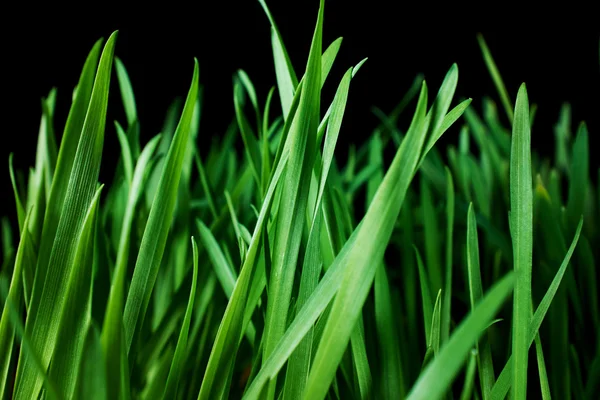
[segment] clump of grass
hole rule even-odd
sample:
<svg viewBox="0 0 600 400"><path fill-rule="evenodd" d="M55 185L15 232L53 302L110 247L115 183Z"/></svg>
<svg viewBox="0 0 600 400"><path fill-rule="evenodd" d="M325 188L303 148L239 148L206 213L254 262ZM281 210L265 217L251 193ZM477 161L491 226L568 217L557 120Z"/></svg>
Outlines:
<svg viewBox="0 0 600 400"><path fill-rule="evenodd" d="M277 85L261 105L249 75L237 72L233 89L235 116L229 130L202 155L197 147L201 98L197 61L183 110L168 113L162 133L142 145L135 99L125 66L113 56L117 34L94 46L85 62L59 146L53 131L56 91L44 98L36 157L25 187L20 187L9 159L19 230L14 237L7 219L2 224L3 263L0 272L2 317L0 323L0 394L3 398L170 399L244 399L453 398L503 399L512 390L512 398L596 398L600 378L600 335L596 268L600 193L589 175L588 131L582 122L573 141L569 107L564 108L555 129L556 158L544 161L531 151L532 110L523 84L513 105L483 38L479 42L508 118L504 124L492 99L484 99L482 114L470 106L471 100L454 101L459 67L452 65L439 89L432 91L420 77L398 106L342 166L334 155L352 85L364 60L349 68L338 84L327 79L342 41L323 46L323 0L320 7L308 60L298 79L277 26L264 1L260 1L270 22ZM127 120L114 122L122 152L111 183L98 184L113 62ZM434 144L454 124L460 124L459 145L442 153ZM321 96L323 85L338 85L333 100ZM397 126L400 113L413 112L409 127ZM385 148L396 149L389 167L382 154ZM240 139L244 153L235 152Z"/></svg>

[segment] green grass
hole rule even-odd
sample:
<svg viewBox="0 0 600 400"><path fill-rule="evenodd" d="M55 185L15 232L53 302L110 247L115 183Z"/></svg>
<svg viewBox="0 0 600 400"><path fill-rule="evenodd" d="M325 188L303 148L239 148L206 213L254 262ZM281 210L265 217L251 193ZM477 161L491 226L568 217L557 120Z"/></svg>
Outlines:
<svg viewBox="0 0 600 400"><path fill-rule="evenodd" d="M35 163L27 176L13 168L13 153L7 161L15 207L2 220L2 265L0 271L0 397L20 399L225 399L504 399L597 398L600 373L600 331L596 263L599 258L600 173L590 174L590 145L586 123L572 127L570 106L564 105L555 125L555 157L542 159L531 140L536 106L529 104L527 89L507 88L482 36L477 39L507 118L500 117L493 99L455 99L460 69L451 65L439 88L430 88L420 75L390 115L374 110L381 123L342 160L335 156L338 139L345 134L344 113L353 99L353 82L369 71L358 71L366 60L347 66L340 78L333 68L342 40L322 43L324 5L321 1L306 65L292 66L284 40L264 1L260 1L271 26L275 85L268 93L257 92L249 75L241 70L234 75L231 126L206 149L196 146L203 98L198 63L190 61L191 84L184 103L166 110L163 131L142 144L135 95L125 66L118 58L117 33L95 44L85 62L61 136L55 132L54 105L68 97L54 89L43 100ZM116 135L122 152L114 166L101 159L105 135ZM108 98L121 95L124 121L106 121ZM109 182L98 183L100 164L116 172ZM444 151L435 144L444 134L451 136ZM110 79L117 79L119 93L109 93ZM324 95L324 86L336 89L332 99Z"/></svg>

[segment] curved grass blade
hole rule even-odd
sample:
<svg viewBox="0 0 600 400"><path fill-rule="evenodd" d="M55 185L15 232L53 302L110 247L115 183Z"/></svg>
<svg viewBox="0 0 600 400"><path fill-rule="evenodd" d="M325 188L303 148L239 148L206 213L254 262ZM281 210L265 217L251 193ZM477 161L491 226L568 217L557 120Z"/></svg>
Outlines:
<svg viewBox="0 0 600 400"><path fill-rule="evenodd" d="M198 62L195 58L193 76L192 81L180 120L175 132L164 166L143 236L125 306L123 318L125 333L126 347L130 353L134 337L141 328L164 251L177 197L180 178L194 110L198 93Z"/></svg>
<svg viewBox="0 0 600 400"><path fill-rule="evenodd" d="M478 33L477 39L484 58L485 63L495 85L509 120L512 124L514 116L512 104L505 86L492 55L482 35Z"/></svg>
<svg viewBox="0 0 600 400"><path fill-rule="evenodd" d="M65 301L60 316L60 323L58 337L49 373L50 378L57 384L57 389L63 398L72 398L74 394L80 362L84 349L84 343L91 319L92 283L92 269L96 223L102 185L96 192L84 221L81 233L78 240L73 263L74 267L70 275L65 297Z"/></svg>
<svg viewBox="0 0 600 400"><path fill-rule="evenodd" d="M122 101L127 119L128 131L135 124L138 119L135 98L131 83L126 68L120 59L116 56L115 61L115 65Z"/></svg>
<svg viewBox="0 0 600 400"><path fill-rule="evenodd" d="M430 400L441 399L462 367L465 359L479 337L493 318L513 289L514 281L514 273L510 272L491 288L478 305L455 330L448 341L442 348L439 354L426 368L421 374L408 395L407 400Z"/></svg>
<svg viewBox="0 0 600 400"><path fill-rule="evenodd" d="M454 184L451 173L448 167L445 167L447 187L446 194L446 262L444 285L444 298L442 304L441 327L441 340L443 344L448 340L450 332L451 316L452 287L453 275L453 248L455 200Z"/></svg>
<svg viewBox="0 0 600 400"><path fill-rule="evenodd" d="M238 348L243 327L243 319L251 282L257 263L259 247L263 237L263 231L266 227L267 220L276 187L288 160L287 155L284 154L278 164L265 196L246 257L239 276L219 327L210 355L199 394L197 399L211 399L221 396L225 390L226 378L231 368Z"/></svg>
<svg viewBox="0 0 600 400"><path fill-rule="evenodd" d="M544 358L543 350L539 333L535 337L536 354L537 358L538 371L540 382L542 400L551 400L550 386L549 384L546 366Z"/></svg>
<svg viewBox="0 0 600 400"><path fill-rule="evenodd" d="M399 341L398 326L395 321L395 318L389 281L384 263L378 267L375 277L374 289L375 295L375 319L381 353L381 359L380 394L381 398L404 398L405 392L403 370L401 362Z"/></svg>
<svg viewBox="0 0 600 400"><path fill-rule="evenodd" d="M130 237L134 219L136 207L143 193L144 184L150 175L150 167L151 159L162 136L157 135L148 142L137 161L129 191L117 253L116 263L112 282L104 316L104 321L101 334L101 341L106 360L106 378L108 383L108 394L111 399L117 397L119 387L118 383L121 378L121 345L123 326L123 311L125 295L125 284L131 241Z"/></svg>
<svg viewBox="0 0 600 400"><path fill-rule="evenodd" d="M384 201L380 192L372 204L365 217L346 242L338 255L321 280L317 287L288 328L269 358L263 361L262 367L244 395L244 399L256 399L260 394L264 385L278 373L297 346L330 303L340 287L350 262L356 262L358 258L367 258L369 263L373 260L364 250L362 243L381 243L377 251L382 252L385 247L381 242L391 231L394 221L382 215L381 211L386 205L400 208L400 204L387 197L388 204ZM392 164L395 168L393 174L388 171L388 177L385 181L387 191L394 188L398 190L394 195L401 196L407 188L392 184L399 181L397 174L403 171L412 177L412 172L398 167L406 157L418 157L423 138L426 131L423 124L425 118L426 90L423 86L416 119L418 122L413 121L412 128L416 133L411 135L412 141L401 146ZM370 228L363 231L365 225ZM361 246L356 246L355 243L361 243ZM380 229L383 225L387 229ZM413 136L418 136L416 141Z"/></svg>
<svg viewBox="0 0 600 400"><path fill-rule="evenodd" d="M24 226L24 221L26 217L26 214L17 185L15 177L13 162L14 155L11 152L9 155L9 171L16 207L19 226L19 230L22 231Z"/></svg>
<svg viewBox="0 0 600 400"><path fill-rule="evenodd" d="M10 319L10 313L9 306L15 307L19 311L21 308L22 290L23 286L22 283L23 271L25 264L29 264L32 268L35 264L35 254L32 241L28 229L24 229L22 233L17 251L12 275L6 301L3 306L0 322L0 398L4 398L3 395L7 387L11 359L13 352L13 345L15 334L15 329ZM27 227L31 214L31 210L26 217L23 225ZM8 398L8 392L5 397Z"/></svg>
<svg viewBox="0 0 600 400"><path fill-rule="evenodd" d="M476 363L477 357L477 350L471 350L471 356L468 363L467 370L465 376L465 380L461 394L460 400L468 400L472 398L472 394L473 390L475 374L477 362Z"/></svg>
<svg viewBox="0 0 600 400"><path fill-rule="evenodd" d="M66 285L74 265L75 246L79 238L86 214L95 192L99 173L103 142L110 77L116 37L116 31L108 39L101 57L90 100L74 160L54 241L47 263L53 268L42 280L36 276L26 326L26 334L31 337L33 350L40 355L40 361L44 369L48 368L55 348L60 321L56 317L63 308ZM27 352L20 355L14 394L17 399L37 397L42 385L42 380ZM45 255L40 250L40 258Z"/></svg>
<svg viewBox="0 0 600 400"><path fill-rule="evenodd" d="M119 123L116 121L114 121L115 126L121 148L122 153L123 167L127 184L131 186L132 181L133 177L133 157L127 136L127 135Z"/></svg>
<svg viewBox="0 0 600 400"><path fill-rule="evenodd" d="M512 341L513 363L513 384L512 399L517 400L525 400L527 391L528 345L528 330L530 322L532 258L533 238L533 196L530 141L531 137L529 117L529 105L526 87L523 83L519 90L515 107L511 153L510 180L511 232L513 251L514 269L516 273L516 279L513 304L513 337Z"/></svg>
<svg viewBox="0 0 600 400"><path fill-rule="evenodd" d="M327 393L355 325L374 279L377 266L382 259L409 185L413 177L424 142L428 126L425 120L425 111L427 99L427 91L425 83L422 89L419 103L409 130L380 186L356 235L356 241L360 246L353 247L338 291L336 295L315 356L304 395L307 398L322 398Z"/></svg>
<svg viewBox="0 0 600 400"><path fill-rule="evenodd" d="M468 211L467 232L467 263L469 287L469 294L471 309L472 312L483 297L483 289L481 279L479 248L476 219L472 202L470 203ZM491 350L486 329L481 338L476 344L477 354L477 364L479 373L482 395L484 400L488 399L495 380Z"/></svg>
<svg viewBox="0 0 600 400"><path fill-rule="evenodd" d="M106 370L104 364L105 361L100 340L100 334L97 327L89 323L83 347L83 352L79 369L76 398L95 400L109 400L107 388L108 381L105 372Z"/></svg>
<svg viewBox="0 0 600 400"><path fill-rule="evenodd" d="M280 205L276 221L277 227L274 238L271 270L269 279L268 298L264 332L263 359L267 359L284 333L287 324L297 262L304 228L306 220L305 216L316 150L316 137L320 118L321 58L324 1L321 0L317 21L314 33L297 111L294 116L288 136L289 144L289 159L287 164L285 178L282 182ZM270 385L269 398L273 398L275 385Z"/></svg>
<svg viewBox="0 0 600 400"><path fill-rule="evenodd" d="M48 199L46 203L46 207L36 269L35 286L33 291L40 295L45 280L48 264L55 239L74 163L92 93L98 60L100 55L102 40L97 40L87 57L78 83L65 126L59 151L55 171L53 176L51 190L47 193Z"/></svg>
<svg viewBox="0 0 600 400"><path fill-rule="evenodd" d="M539 304L532 318L528 327L528 348L531 346L554 297L558 289L579 239L583 223L583 217L579 224L572 242L553 280ZM501 400L505 398L511 386L511 379L513 375L513 356L510 357L499 376L489 397L493 400Z"/></svg>
<svg viewBox="0 0 600 400"><path fill-rule="evenodd" d="M60 398L56 389L56 386L46 373L39 356L35 352L32 346L31 340L25 331L25 327L22 323L20 313L9 298L3 299L8 291L4 281L0 281L0 297L2 300L6 300L5 304L8 314L17 337L21 340L21 353L25 352L29 353L29 356L32 361L34 369L36 368L42 379L44 385L46 397L52 400L59 400Z"/></svg>
<svg viewBox="0 0 600 400"><path fill-rule="evenodd" d="M188 336L193 306L195 301L195 296L197 283L198 267L198 251L197 244L192 236L193 264L193 273L191 291L182 326L178 339L175 351L169 372L165 389L163 395L163 399L172 399L176 398L178 386L186 356Z"/></svg>
<svg viewBox="0 0 600 400"><path fill-rule="evenodd" d="M431 293L429 280L420 254L416 246L413 246L415 253L418 269L420 285L421 289L421 293L423 316L424 327L425 335L427 339L430 337L430 324L432 319L433 313L433 301Z"/></svg>
<svg viewBox="0 0 600 400"><path fill-rule="evenodd" d="M209 228L199 219L196 221L202 243L206 249L216 275L228 299L230 299L237 281L238 277L235 271L231 266ZM250 321L245 333L251 345L255 345L256 329Z"/></svg>

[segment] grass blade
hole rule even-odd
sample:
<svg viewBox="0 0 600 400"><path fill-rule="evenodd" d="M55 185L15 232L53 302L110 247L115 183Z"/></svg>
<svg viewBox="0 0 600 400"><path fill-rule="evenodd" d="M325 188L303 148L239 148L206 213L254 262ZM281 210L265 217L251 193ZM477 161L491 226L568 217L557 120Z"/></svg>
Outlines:
<svg viewBox="0 0 600 400"><path fill-rule="evenodd" d="M169 372L165 389L163 395L163 399L171 399L176 398L178 386L185 359L187 347L189 329L191 320L192 311L195 300L195 296L197 283L198 267L198 251L197 244L192 236L193 264L193 273L191 291L188 302L183 323L178 339L175 351Z"/></svg>
<svg viewBox="0 0 600 400"><path fill-rule="evenodd" d="M127 298L123 317L125 332L126 348L130 353L134 337L141 327L154 285L163 254L177 196L179 180L181 174L185 152L198 91L198 63L195 59L193 76L191 85L180 120L164 163L164 167L146 225Z"/></svg>
<svg viewBox="0 0 600 400"><path fill-rule="evenodd" d="M93 324L89 324L83 347L83 353L79 369L77 389L77 398L83 398L93 400L104 400L109 399L107 389L107 378L105 372L103 351L100 341L100 334L97 328Z"/></svg>
<svg viewBox="0 0 600 400"><path fill-rule="evenodd" d="M83 352L85 339L91 319L92 285L92 267L97 217L102 186L97 191L87 212L74 256L74 267L70 275L65 297L65 301L60 316L60 323L58 337L55 351L53 355L49 374L51 379L57 383L57 388L61 396L65 398L71 398L74 394L80 362Z"/></svg>
<svg viewBox="0 0 600 400"><path fill-rule="evenodd" d="M442 348L439 354L426 368L420 376L408 395L407 400L429 399L440 399L448 389L463 364L465 359L482 332L483 332L503 303L512 291L514 282L514 274L511 272L494 285L478 305L456 329L448 341Z"/></svg>
<svg viewBox="0 0 600 400"><path fill-rule="evenodd" d="M477 231L477 223L472 203L470 203L468 211L467 236L467 256L469 291L470 302L472 312L483 297L483 289L481 279L478 236ZM477 354L477 363L481 386L482 396L484 400L489 398L495 379L491 350L486 329L482 335L482 339L476 344Z"/></svg>
<svg viewBox="0 0 600 400"><path fill-rule="evenodd" d="M377 263L382 260L384 251L391 236L393 226L399 214L402 202L415 171L422 148L427 130L425 119L425 110L427 98L427 86L423 85L420 100L408 133L401 145L360 226L356 235L356 241L362 245L351 248L352 255L344 273L343 280L334 301L316 353L304 396L308 398L320 398L324 397L333 379L336 370L374 279Z"/></svg>
<svg viewBox="0 0 600 400"><path fill-rule="evenodd" d="M447 202L446 203L446 258L444 286L444 298L442 304L441 327L441 340L443 344L449 339L451 320L451 310L453 271L453 248L455 200L454 184L450 170L446 167L445 169L446 173L447 188L446 195Z"/></svg>
<svg viewBox="0 0 600 400"><path fill-rule="evenodd" d="M64 305L64 297L60 296L65 291L67 280L73 267L74 249L80 234L84 219L95 191L99 173L104 134L108 93L116 33L115 31L108 40L103 51L80 138L64 200L63 211L58 223L55 240L47 263L52 266L51 273L45 274L43 282L36 275L29 313L26 323L26 334L31 337L33 349L40 355L40 361L45 370L48 366L55 348L60 321L56 317ZM42 379L27 353L20 354L15 390L16 399L37 397L42 385ZM40 258L45 255L40 251Z"/></svg>
<svg viewBox="0 0 600 400"><path fill-rule="evenodd" d="M33 267L36 261L33 245L28 229L23 230L17 251L12 277L9 288L6 301L4 304L0 322L0 397L4 398L3 393L8 390L7 384L9 381L9 372L13 350L13 345L15 334L15 329L10 319L10 313L9 306L15 307L19 311L21 307L22 291L22 283L23 269L25 264L29 264ZM27 226L31 212L25 218L24 225ZM6 393L6 399L10 395Z"/></svg>
<svg viewBox="0 0 600 400"><path fill-rule="evenodd" d="M532 318L528 327L528 348L531 346L554 297L558 289L579 239L583 223L583 219L581 219L572 242L553 280L539 304ZM513 370L514 366L513 361L514 354L508 361L499 376L492 390L490 397L493 400L500 400L505 398L511 386L511 379L513 375Z"/></svg>
<svg viewBox="0 0 600 400"><path fill-rule="evenodd" d="M509 120L512 123L514 116L512 104L505 86L491 53L482 35L478 33L477 39L485 61L486 65L498 92L500 98Z"/></svg>
<svg viewBox="0 0 600 400"><path fill-rule="evenodd" d="M529 105L526 87L524 83L519 89L515 109L511 153L510 182L511 226L514 266L516 277L513 305L513 384L512 399L517 400L525 400L527 391L528 343L528 330L530 322L531 286L533 234L533 205L530 138Z"/></svg>
<svg viewBox="0 0 600 400"><path fill-rule="evenodd" d="M275 233L273 248L273 256L269 281L267 310L265 321L263 359L268 357L285 331L290 305L296 267L305 221L305 215L315 154L317 128L319 124L321 73L321 57L323 14L324 2L321 1L307 66L298 109L293 119L288 138L290 146L289 158L285 178L282 182L280 206L276 222L278 227ZM274 395L274 386L271 386L270 397Z"/></svg>

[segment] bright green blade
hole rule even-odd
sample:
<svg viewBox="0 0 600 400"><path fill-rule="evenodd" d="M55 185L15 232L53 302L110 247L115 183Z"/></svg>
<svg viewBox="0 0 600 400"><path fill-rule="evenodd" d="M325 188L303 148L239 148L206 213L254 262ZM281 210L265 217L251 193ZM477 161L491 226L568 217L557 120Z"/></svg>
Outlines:
<svg viewBox="0 0 600 400"><path fill-rule="evenodd" d="M115 126L118 137L119 142L121 146L123 165L126 181L129 186L131 185L133 178L133 157L131 149L127 135L119 123L115 121Z"/></svg>
<svg viewBox="0 0 600 400"><path fill-rule="evenodd" d="M9 170L16 207L17 214L19 226L19 230L23 230L25 218L26 218L26 212L21 199L21 196L18 189L17 184L15 177L13 162L13 157L14 159L13 153L10 153L9 158Z"/></svg>
<svg viewBox="0 0 600 400"><path fill-rule="evenodd" d="M419 103L409 130L372 202L370 207L356 234L356 241L359 245L352 248L340 288L336 295L314 359L304 396L306 398L323 398L328 390L374 279L377 263L381 262L408 187L413 177L424 142L428 126L425 120L425 111L427 99L427 88L423 85Z"/></svg>
<svg viewBox="0 0 600 400"><path fill-rule="evenodd" d="M468 211L467 234L467 259L469 291L469 295L471 307L472 312L483 297L483 289L481 277L478 234L477 233L477 224L472 202L470 203ZM482 335L482 338L476 343L477 355L477 363L479 374L482 394L484 400L489 398L495 379L490 343L488 339L487 329Z"/></svg>
<svg viewBox="0 0 600 400"><path fill-rule="evenodd" d="M287 162L287 156L284 155L280 160L271 181L264 200L246 257L239 276L219 327L210 355L199 394L197 399L210 399L221 396L225 390L226 380L234 360L239 344L241 334L243 330L243 317L248 297L252 277L258 261L260 245L263 236L262 232L266 228L267 216L270 211L275 190Z"/></svg>
<svg viewBox="0 0 600 400"><path fill-rule="evenodd" d="M271 24L271 33L274 60L277 83L284 119L288 117L296 88L299 84L289 56L278 28L273 17L264 0L258 0L264 10Z"/></svg>
<svg viewBox="0 0 600 400"><path fill-rule="evenodd" d="M44 219L42 233L38 255L38 262L36 268L37 296L39 296L45 281L47 268L65 201L77 151L82 134L82 130L90 101L100 54L102 41L98 40L91 50L84 64L64 130L50 192L46 194L48 197Z"/></svg>
<svg viewBox="0 0 600 400"><path fill-rule="evenodd" d="M7 296L7 300L4 304L0 322L0 397L4 398L3 395L9 383L9 373L13 351L13 346L15 334L15 329L10 319L10 315L9 306L11 305L19 310L21 309L23 268L26 263L33 267L36 261L35 252L28 228L22 232L17 251L13 272ZM24 223L27 227L31 213L26 216Z"/></svg>
<svg viewBox="0 0 600 400"><path fill-rule="evenodd" d="M325 139L318 193L314 208L314 215L311 225L303 264L298 297L296 303L296 309L301 308L317 286L322 267L322 258L320 246L320 242L322 215L320 211L326 184L332 161L347 101L350 82L353 69L351 68L346 73L341 81L331 106L331 113L328 121ZM290 359L288 366L285 389L285 396L291 399L300 398L308 378L312 349L312 333L309 333Z"/></svg>
<svg viewBox="0 0 600 400"><path fill-rule="evenodd" d="M183 111L167 156L165 160L162 173L144 232L125 306L123 317L125 332L126 347L130 353L134 337L141 328L163 255L178 193L179 180L181 175L185 150L190 132L190 127L198 92L198 61L194 60L194 71L191 86L188 93Z"/></svg>
<svg viewBox="0 0 600 400"><path fill-rule="evenodd" d="M481 334L491 321L513 289L514 283L514 275L511 271L490 289L478 305L456 329L451 336L449 340L442 348L439 354L426 368L421 374L411 390L407 398L409 400L425 399L430 400L441 399L462 367L468 354Z"/></svg>
<svg viewBox="0 0 600 400"><path fill-rule="evenodd" d="M572 242L553 280L539 304L534 314L528 327L527 339L528 348L531 346L554 297L558 289L579 239L583 223L583 219L581 219ZM504 399L510 390L514 367L513 360L513 355L507 362L493 387L490 397L493 400L497 400Z"/></svg>
<svg viewBox="0 0 600 400"><path fill-rule="evenodd" d="M124 65L120 59L116 56L115 61L115 65L122 101L127 121L128 131L138 119L135 98L130 79L127 71Z"/></svg>
<svg viewBox="0 0 600 400"><path fill-rule="evenodd" d="M418 268L420 285L421 291L421 295L423 315L423 319L425 336L427 339L431 336L430 330L431 322L433 314L433 299L431 293L430 285L427 273L419 251L415 245L414 249Z"/></svg>
<svg viewBox="0 0 600 400"><path fill-rule="evenodd" d="M118 383L121 378L121 344L123 325L123 312L125 296L125 282L131 243L131 237L136 208L143 192L144 185L150 175L150 161L160 140L160 135L157 135L147 143L137 161L129 191L120 238L113 278L106 307L102 329L101 339L107 367L106 376L108 384L108 395L112 398L116 397L119 389Z"/></svg>
<svg viewBox="0 0 600 400"><path fill-rule="evenodd" d="M453 273L454 218L455 208L455 196L454 185L451 173L447 166L445 167L447 184L446 197L446 257L444 287L444 298L442 304L441 327L441 340L443 344L448 340L450 332L451 316L452 291Z"/></svg>
<svg viewBox="0 0 600 400"><path fill-rule="evenodd" d="M477 363L477 351L472 349L465 375L465 380L461 394L460 400L468 400L472 398L472 395L474 384L475 375Z"/></svg>
<svg viewBox="0 0 600 400"><path fill-rule="evenodd" d="M381 264L378 268L375 277L374 289L375 293L375 317L378 336L378 340L381 351L381 366L380 387L379 389L381 398L404 398L405 392L403 370L401 362L399 341L398 326L395 317L389 282L384 264Z"/></svg>
<svg viewBox="0 0 600 400"><path fill-rule="evenodd" d="M550 386L549 384L547 370L543 352L541 340L538 333L535 337L536 354L538 370L539 377L540 381L541 395L543 400L551 400Z"/></svg>
<svg viewBox="0 0 600 400"><path fill-rule="evenodd" d="M25 331L25 327L22 322L20 313L12 302L6 297L7 295L8 289L5 281L0 281L0 300L5 301L5 305L7 306L7 312L14 328L15 336L20 340L21 352L27 352L32 361L34 368L36 368L42 379L44 386L46 396L50 399L55 400L60 399L56 387L56 386L47 374L38 355L34 350L32 346L31 340Z"/></svg>
<svg viewBox="0 0 600 400"><path fill-rule="evenodd" d="M100 341L100 334L97 327L92 324L89 324L83 347L83 353L79 367L76 398L82 398L93 400L109 400L107 386L108 381L106 377L104 363L105 362Z"/></svg>
<svg viewBox="0 0 600 400"><path fill-rule="evenodd" d="M528 349L529 351L528 334L530 319L532 260L533 236L533 197L531 159L531 137L529 117L529 104L525 83L519 88L515 109L511 152L510 179L511 233L513 248L514 269L516 273L516 279L513 303L513 332L512 336L513 368L512 399L517 400L525 400L527 392Z"/></svg>
<svg viewBox="0 0 600 400"><path fill-rule="evenodd" d="M237 274L226 258L222 250L209 228L201 221L197 220L197 225L200 235L201 241L208 254L215 273L228 299L232 298L231 297L238 278ZM256 329L252 323L250 322L247 328L246 333L248 339L252 346L255 344L256 336Z"/></svg>
<svg viewBox="0 0 600 400"><path fill-rule="evenodd" d="M64 203L56 231L56 236L47 263L52 269L42 276L36 276L28 317L26 323L26 334L31 337L33 350L39 354L43 369L47 369L55 348L60 321L57 317L62 309L67 282L73 268L75 250L85 218L95 192L98 178L103 144L108 94L116 36L116 32L109 37L102 54L90 101L65 195ZM15 399L37 397L42 385L42 379L27 353L20 353L15 389ZM40 251L40 259L46 254ZM38 263L38 275L41 267Z"/></svg>
<svg viewBox="0 0 600 400"><path fill-rule="evenodd" d="M514 114L512 104L505 86L491 53L482 35L478 33L477 39L484 58L485 63L495 85L506 113L510 122L513 122Z"/></svg>
<svg viewBox="0 0 600 400"><path fill-rule="evenodd" d="M74 267L70 275L65 297L65 301L60 316L60 325L58 329L58 336L49 373L51 379L56 382L59 393L65 398L73 397L88 327L91 322L92 280L92 268L96 225L102 185L96 192L85 218L81 233L78 240L73 263Z"/></svg>
<svg viewBox="0 0 600 400"><path fill-rule="evenodd" d="M271 270L269 280L268 299L264 332L263 359L267 359L285 331L288 318L296 268L305 222L305 213L307 207L311 176L315 159L316 137L319 123L321 76L322 31L324 2L321 0L316 27L314 33L299 103L288 135L289 145L289 157L282 185L278 213L275 223L277 227L274 237ZM269 395L273 399L275 385L271 385Z"/></svg>
<svg viewBox="0 0 600 400"><path fill-rule="evenodd" d="M182 326L178 339L175 351L169 372L165 389L163 395L163 399L172 399L176 398L179 383L186 355L188 336L192 312L193 307L195 300L198 270L198 251L197 244L192 236L193 262L193 273L191 291Z"/></svg>
<svg viewBox="0 0 600 400"><path fill-rule="evenodd" d="M263 366L246 392L244 398L253 399L257 398L266 382L276 375L301 341L330 302L342 284L350 265L372 264L373 257L365 252L362 243L370 243L374 248L370 250L382 256L395 221L381 210L387 210L391 214L400 209L400 205L395 199L403 197L414 171L410 170L410 162L407 169L401 168L403 162L408 156L408 161L414 161L414 169L423 142L426 130L424 125L426 96L424 85L411 131L415 131L410 136L411 140L405 141L394 158L393 167L388 174L366 216L347 241L311 296L288 328L270 357L263 362ZM350 326L344 327L348 335L345 342L347 346L354 323L346 321ZM334 361L329 364L330 369L335 362L336 368L339 363ZM325 377L328 381L327 388L332 378ZM372 280L364 285L370 287ZM344 350L346 345L336 348ZM390 212L389 207L395 207ZM402 186L396 184L400 181ZM387 237L385 243L381 242ZM313 366L312 375L315 371Z"/></svg>

